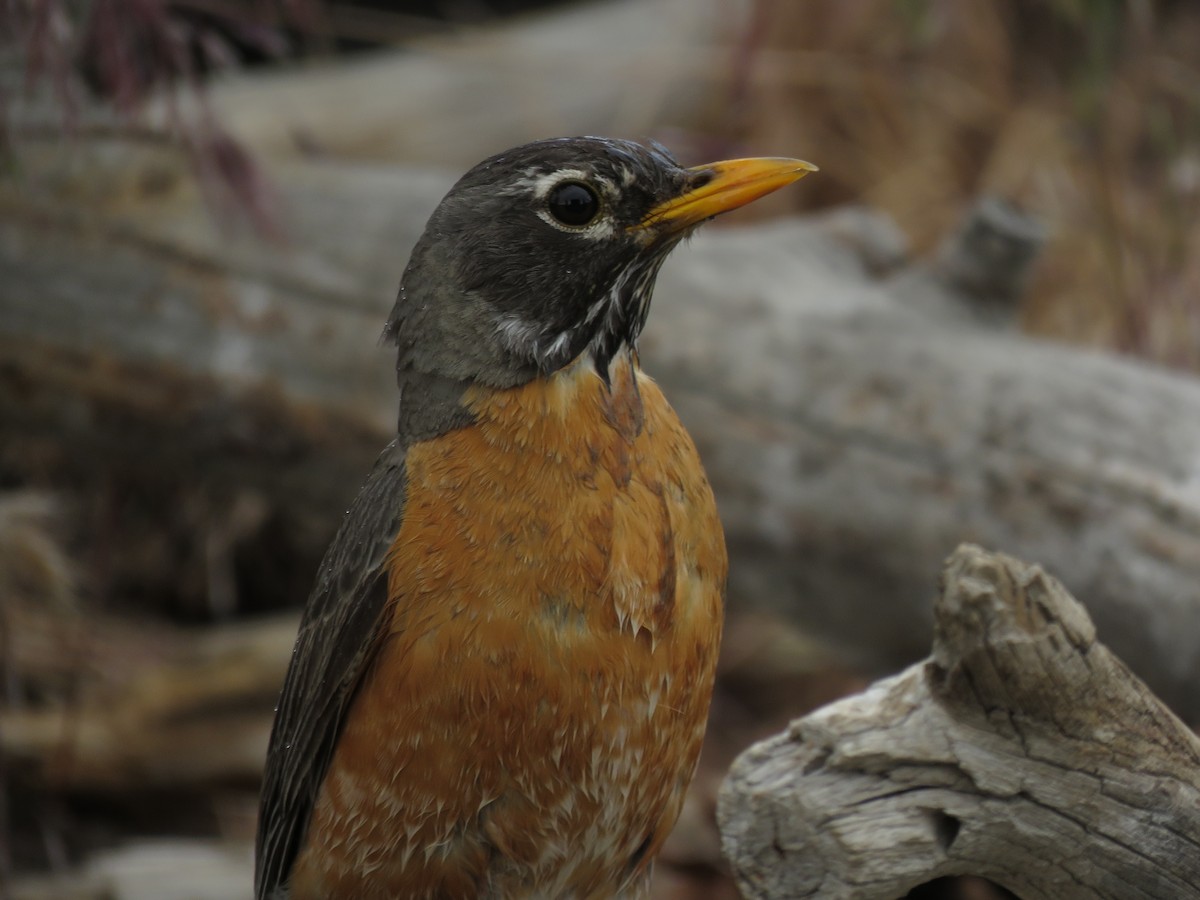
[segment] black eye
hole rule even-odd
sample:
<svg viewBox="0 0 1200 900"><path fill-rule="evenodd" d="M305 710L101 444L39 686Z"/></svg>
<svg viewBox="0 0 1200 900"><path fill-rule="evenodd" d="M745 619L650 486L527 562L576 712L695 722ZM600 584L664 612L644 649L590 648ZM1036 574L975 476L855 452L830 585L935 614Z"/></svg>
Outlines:
<svg viewBox="0 0 1200 900"><path fill-rule="evenodd" d="M547 202L549 211L554 218L565 225L576 227L585 226L595 218L600 208L600 203L595 193L585 185L575 182L567 182L556 187L550 192Z"/></svg>

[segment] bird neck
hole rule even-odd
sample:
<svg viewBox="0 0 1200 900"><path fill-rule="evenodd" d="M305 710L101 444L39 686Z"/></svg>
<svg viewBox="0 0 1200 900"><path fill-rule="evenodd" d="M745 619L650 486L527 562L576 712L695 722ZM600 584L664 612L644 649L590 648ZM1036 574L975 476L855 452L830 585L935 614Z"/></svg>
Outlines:
<svg viewBox="0 0 1200 900"><path fill-rule="evenodd" d="M481 416L514 414L514 427L524 420L528 428L559 427L583 408L598 410L611 427L631 440L640 434L644 415L638 381L642 377L636 352L624 344L616 354L601 366L588 349L566 366L549 375L541 376L515 387L497 387L440 375L404 370L397 375L401 395L398 419L398 433L402 443L411 445L477 423Z"/></svg>
<svg viewBox="0 0 1200 900"><path fill-rule="evenodd" d="M634 352L624 348L609 364L606 378L602 377L589 353L581 354L574 362L552 374L513 388L499 389L476 384L470 387L461 399L474 424L484 429L499 443L518 446L567 448L577 442L590 443L597 432L606 432L631 445L642 432L645 418L640 381L644 380Z"/></svg>
<svg viewBox="0 0 1200 900"><path fill-rule="evenodd" d="M400 395L397 429L401 443L407 445L430 439L471 424L473 416L464 403L464 397L472 382L440 375L407 369L398 371L397 378Z"/></svg>

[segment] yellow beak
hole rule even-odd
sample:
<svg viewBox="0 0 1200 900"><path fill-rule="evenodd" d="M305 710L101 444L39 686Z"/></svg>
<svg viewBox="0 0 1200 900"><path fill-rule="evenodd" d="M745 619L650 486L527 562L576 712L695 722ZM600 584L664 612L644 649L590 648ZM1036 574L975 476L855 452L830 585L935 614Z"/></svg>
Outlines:
<svg viewBox="0 0 1200 900"><path fill-rule="evenodd" d="M665 228L668 232L675 233L725 212L738 208L818 170L815 165L801 160L785 158L749 158L716 162L687 169L695 177L709 176L700 186L655 206L635 228Z"/></svg>

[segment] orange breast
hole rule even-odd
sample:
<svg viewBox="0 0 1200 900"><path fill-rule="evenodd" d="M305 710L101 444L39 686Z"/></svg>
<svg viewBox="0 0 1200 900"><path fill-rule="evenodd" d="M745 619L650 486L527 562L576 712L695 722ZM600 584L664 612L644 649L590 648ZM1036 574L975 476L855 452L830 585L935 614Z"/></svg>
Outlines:
<svg viewBox="0 0 1200 900"><path fill-rule="evenodd" d="M700 749L720 636L726 555L715 506L693 445L656 386L627 359L613 365L611 393L585 360L551 378L509 391L478 391L469 397L478 424L411 447L407 459L407 506L390 559L391 629L349 714L311 820L307 842L293 872L292 897L609 897L639 881L677 816Z"/></svg>

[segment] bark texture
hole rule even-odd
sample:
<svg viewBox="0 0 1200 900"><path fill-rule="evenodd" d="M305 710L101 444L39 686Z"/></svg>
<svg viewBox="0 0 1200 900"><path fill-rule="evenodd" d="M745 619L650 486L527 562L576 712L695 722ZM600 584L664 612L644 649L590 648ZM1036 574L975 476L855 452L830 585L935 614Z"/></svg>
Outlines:
<svg viewBox="0 0 1200 900"><path fill-rule="evenodd" d="M933 656L904 672L799 720L785 733L748 749L736 762L722 792L719 813L725 848L746 897L891 900L936 877L968 874L989 878L1027 900L1159 900L1200 896L1200 741L1102 644L1084 608L1039 567L964 545L947 561L935 610Z"/></svg>

